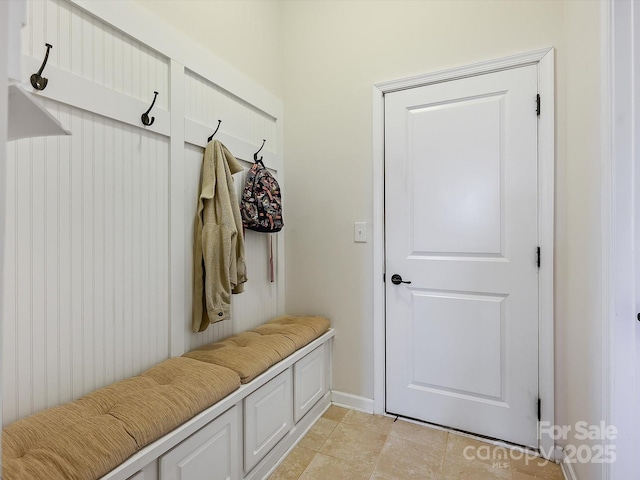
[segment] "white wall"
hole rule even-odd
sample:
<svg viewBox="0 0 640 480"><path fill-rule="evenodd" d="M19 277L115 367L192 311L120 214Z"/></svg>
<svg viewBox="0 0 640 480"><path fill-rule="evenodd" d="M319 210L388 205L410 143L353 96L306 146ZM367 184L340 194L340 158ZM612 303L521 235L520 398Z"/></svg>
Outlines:
<svg viewBox="0 0 640 480"><path fill-rule="evenodd" d="M191 39L197 42L278 96L282 97L282 56L280 26L280 2L273 0L219 0L213 1L191 0L181 0L177 2L162 0L137 0L138 3L174 26Z"/></svg>
<svg viewBox="0 0 640 480"><path fill-rule="evenodd" d="M370 398L373 394L371 244L353 244L353 221L372 221L372 110L371 87L374 83L433 71L550 46L558 47L559 78L562 82L562 65L564 61L563 6L561 2L313 2L288 2L284 3L285 97L287 124L285 131L286 162L290 180L287 195L305 200L288 205L287 248L287 310L291 312L320 311L330 316L337 331L334 353L334 386L336 390ZM329 194L322 186L331 185Z"/></svg>
<svg viewBox="0 0 640 480"><path fill-rule="evenodd" d="M579 420L598 422L601 417L600 340L601 289L600 280L598 87L599 75L598 2L497 1L469 2L333 2L284 2L284 83L286 116L285 143L289 196L298 200L287 205L287 310L292 313L317 312L329 315L337 331L334 350L334 389L370 399L373 394L371 244L353 244L353 221L372 221L372 123L371 84L550 46L556 46L557 111L556 286L556 423L572 424ZM579 466L580 479L599 478L595 468Z"/></svg>
<svg viewBox="0 0 640 480"><path fill-rule="evenodd" d="M556 245L558 263L556 267L557 294L556 298L557 344L557 383L560 389L556 395L558 421L571 426L581 420L596 423L602 419L602 300L600 186L600 95L601 91L600 74L600 6L598 2L569 2L565 3L565 59L566 83L559 94L566 98L564 128L564 145L559 151L557 194L559 200ZM601 465L576 463L573 467L581 480L602 479ZM576 445L586 442L577 440Z"/></svg>

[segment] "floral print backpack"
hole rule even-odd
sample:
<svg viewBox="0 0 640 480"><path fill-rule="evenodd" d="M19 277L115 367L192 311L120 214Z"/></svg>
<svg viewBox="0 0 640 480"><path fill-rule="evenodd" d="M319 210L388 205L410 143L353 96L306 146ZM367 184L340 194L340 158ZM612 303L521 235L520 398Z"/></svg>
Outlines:
<svg viewBox="0 0 640 480"><path fill-rule="evenodd" d="M282 213L282 205L281 192L278 183L269 171L260 161L256 161L249 171L247 177L240 206L241 215L244 227L253 231L271 233L280 231L284 225Z"/></svg>

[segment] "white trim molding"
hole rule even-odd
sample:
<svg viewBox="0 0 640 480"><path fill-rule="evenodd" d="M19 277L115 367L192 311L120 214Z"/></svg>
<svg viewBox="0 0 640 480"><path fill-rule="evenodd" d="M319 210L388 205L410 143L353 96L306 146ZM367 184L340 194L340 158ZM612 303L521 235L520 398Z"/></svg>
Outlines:
<svg viewBox="0 0 640 480"><path fill-rule="evenodd" d="M565 460L562 461L561 465L562 473L566 480L579 480L577 474L576 474L572 463L571 463L565 459Z"/></svg>
<svg viewBox="0 0 640 480"><path fill-rule="evenodd" d="M414 76L403 79L377 83L374 87L384 94L406 89L454 80L529 65L538 64L548 53L553 51L552 47L542 49L492 60L480 62L474 64L452 68L421 75Z"/></svg>
<svg viewBox="0 0 640 480"><path fill-rule="evenodd" d="M601 67L600 71L601 91L600 105L601 159L600 197L601 203L601 220L602 264L601 268L602 296L602 323L601 327L602 349L602 418L608 424L612 424L612 417L611 408L613 387L612 362L612 337L610 325L615 313L613 287L611 282L614 259L613 248L614 241L613 226L613 201L612 194L613 190L612 131L612 99L613 95L611 78L612 72L612 18L613 2L601 2L600 16L601 36ZM571 464L562 462L563 472L568 480L578 480ZM610 464L602 464L602 480L609 480L613 478Z"/></svg>
<svg viewBox="0 0 640 480"><path fill-rule="evenodd" d="M227 91L231 92L262 111L279 119L283 116L283 102L265 88L222 60L203 46L193 41L185 39L184 35L175 28L158 17L153 18L153 22L141 22L140 19L147 19L150 11L135 2L119 2L116 9L112 0L69 0L74 4L112 26L144 43L165 56L178 62L204 78L215 79L215 83Z"/></svg>
<svg viewBox="0 0 640 480"><path fill-rule="evenodd" d="M0 98L4 99L0 106L0 191L6 193L6 163L7 149L6 145L8 125L8 102L4 100L8 98L8 72L9 54L8 48L9 40L9 10L10 6L8 2L0 2ZM5 232L5 193L0 196L0 239L0 272L4 272ZM0 411L2 411L2 358L2 342L0 342ZM0 311L3 311L4 279L4 273L0 277ZM0 338L4 338L3 333L3 324L1 316L0 318ZM0 432L0 453L1 455L1 430ZM0 455L0 472L2 467L1 459Z"/></svg>
<svg viewBox="0 0 640 480"><path fill-rule="evenodd" d="M342 407L367 413L374 413L374 401L371 399L333 390L331 393L332 404Z"/></svg>
<svg viewBox="0 0 640 480"><path fill-rule="evenodd" d="M636 191L639 180L637 141L640 136L640 103L638 94L639 80L640 51L636 48L640 31L640 9L636 2L609 0L601 3L601 93L601 194L602 250L602 417L606 424L616 426L619 432L615 440L616 462L603 464L602 480L623 480L637 477L640 465L637 453L640 446L640 415L637 410L640 393L639 366L640 342L640 325L637 321L640 266L637 244L640 233L638 222L640 205Z"/></svg>
<svg viewBox="0 0 640 480"><path fill-rule="evenodd" d="M556 446L556 461L559 462L563 476L564 476L565 480L580 480L576 472L574 467L575 459L570 459L562 446Z"/></svg>
<svg viewBox="0 0 640 480"><path fill-rule="evenodd" d="M374 336L374 413L381 414L385 412L385 292L383 280L385 257L384 230L384 95L391 92L479 75L529 65L538 65L538 91L541 96L541 112L538 125L538 229L542 258L539 276L539 392L542 403L541 420L554 425L554 330L553 299L555 163L555 70L554 49L550 47L525 53L403 79L378 83L373 86L373 260ZM554 450L554 440L546 434L540 438L539 448L547 455Z"/></svg>

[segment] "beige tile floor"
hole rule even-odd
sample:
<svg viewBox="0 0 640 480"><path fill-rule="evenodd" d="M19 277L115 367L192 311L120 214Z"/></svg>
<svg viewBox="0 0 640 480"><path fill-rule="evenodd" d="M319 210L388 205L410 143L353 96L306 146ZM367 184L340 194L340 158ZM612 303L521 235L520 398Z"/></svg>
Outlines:
<svg viewBox="0 0 640 480"><path fill-rule="evenodd" d="M560 480L564 478L558 465L533 457L529 457L459 435L387 417L370 415L355 411L331 406L272 474L269 480L395 480L418 479L449 480Z"/></svg>

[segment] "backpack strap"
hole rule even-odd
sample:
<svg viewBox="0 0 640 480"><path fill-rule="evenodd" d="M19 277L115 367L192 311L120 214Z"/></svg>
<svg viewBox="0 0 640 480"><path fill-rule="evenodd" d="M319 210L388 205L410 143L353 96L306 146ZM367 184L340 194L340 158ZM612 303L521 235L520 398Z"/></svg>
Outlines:
<svg viewBox="0 0 640 480"><path fill-rule="evenodd" d="M268 234L269 240L269 256L270 278L270 282L273 283L275 282L274 270L273 253L273 236L272 234Z"/></svg>

